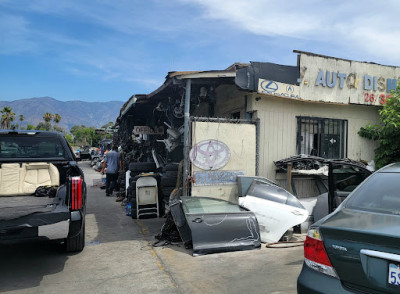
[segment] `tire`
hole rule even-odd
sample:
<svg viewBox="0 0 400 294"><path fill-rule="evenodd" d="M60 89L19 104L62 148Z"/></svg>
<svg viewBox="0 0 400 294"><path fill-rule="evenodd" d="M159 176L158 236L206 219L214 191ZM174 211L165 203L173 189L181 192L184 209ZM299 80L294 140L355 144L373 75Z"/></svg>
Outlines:
<svg viewBox="0 0 400 294"><path fill-rule="evenodd" d="M136 198L136 189L133 189L131 185L127 190L127 196L126 194L128 201L128 202L132 202L133 201L131 200Z"/></svg>
<svg viewBox="0 0 400 294"><path fill-rule="evenodd" d="M164 197L168 197L168 199L171 193L175 188L176 187L163 187L162 189L162 193Z"/></svg>
<svg viewBox="0 0 400 294"><path fill-rule="evenodd" d="M174 187L176 186L177 178L178 177L167 177L165 176L161 178L161 186L164 187Z"/></svg>
<svg viewBox="0 0 400 294"><path fill-rule="evenodd" d="M129 170L132 172L152 172L156 171L156 164L152 162L131 162L129 165Z"/></svg>
<svg viewBox="0 0 400 294"><path fill-rule="evenodd" d="M174 163L176 164L168 164L162 169L165 171L178 171L179 163Z"/></svg>
<svg viewBox="0 0 400 294"><path fill-rule="evenodd" d="M136 201L137 200L131 202L131 215L132 219L137 219L137 212L136 205Z"/></svg>
<svg viewBox="0 0 400 294"><path fill-rule="evenodd" d="M166 171L165 174L166 177L177 178L178 174L178 171Z"/></svg>
<svg viewBox="0 0 400 294"><path fill-rule="evenodd" d="M82 251L85 245L85 222L80 232L77 236L70 238L67 237L65 240L65 248L66 252L77 252Z"/></svg>
<svg viewBox="0 0 400 294"><path fill-rule="evenodd" d="M129 186L132 186L134 189L136 184L137 179L134 178L130 178L129 181Z"/></svg>

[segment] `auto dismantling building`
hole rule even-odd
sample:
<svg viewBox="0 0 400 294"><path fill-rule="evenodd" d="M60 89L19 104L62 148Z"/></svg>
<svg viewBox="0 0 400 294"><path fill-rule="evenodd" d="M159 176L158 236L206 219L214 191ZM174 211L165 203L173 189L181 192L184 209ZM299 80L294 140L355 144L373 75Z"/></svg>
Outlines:
<svg viewBox="0 0 400 294"><path fill-rule="evenodd" d="M285 186L286 174L278 171L273 162L299 154L313 155L331 159L348 158L355 160L371 161L374 157L375 142L362 138L357 134L361 127L378 123L378 111L395 88L400 74L400 68L336 58L300 51L293 51L298 54L297 65L289 66L264 62L236 63L224 70L170 72L161 86L150 94L133 95L124 105L117 120L118 131L115 140L125 148L136 153L128 159L134 161L183 162L182 184L190 195L210 196L236 202L238 191L236 180L237 175L262 176ZM309 177L305 176L293 183L298 197L315 196L319 193L308 186Z"/></svg>

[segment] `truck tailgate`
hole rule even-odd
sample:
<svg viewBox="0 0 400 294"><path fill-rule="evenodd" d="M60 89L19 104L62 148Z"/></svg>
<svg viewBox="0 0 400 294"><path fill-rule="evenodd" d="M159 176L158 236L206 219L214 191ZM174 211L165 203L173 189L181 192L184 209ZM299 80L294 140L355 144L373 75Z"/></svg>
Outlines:
<svg viewBox="0 0 400 294"><path fill-rule="evenodd" d="M10 197L0 197L0 220L9 220L18 218L27 215L34 213L43 212L49 212L55 209L60 199L56 198L41 197L29 196L14 196Z"/></svg>

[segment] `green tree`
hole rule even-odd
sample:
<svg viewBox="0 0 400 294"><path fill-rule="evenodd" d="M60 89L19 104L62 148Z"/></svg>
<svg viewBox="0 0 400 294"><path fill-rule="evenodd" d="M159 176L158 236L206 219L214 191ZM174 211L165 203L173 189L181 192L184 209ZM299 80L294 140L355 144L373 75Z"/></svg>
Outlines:
<svg viewBox="0 0 400 294"><path fill-rule="evenodd" d="M101 128L105 128L106 129L115 125L114 124L113 122L108 122L108 123L102 126Z"/></svg>
<svg viewBox="0 0 400 294"><path fill-rule="evenodd" d="M0 109L1 117L1 128L4 129L10 129L11 126L11 122L14 121L15 117L15 113L12 110L12 108L5 106L1 111Z"/></svg>
<svg viewBox="0 0 400 294"><path fill-rule="evenodd" d="M27 130L34 130L35 128L35 126L30 124L27 124Z"/></svg>
<svg viewBox="0 0 400 294"><path fill-rule="evenodd" d="M65 136L67 140L69 143L69 144L73 145L73 136L70 134L66 134L66 136Z"/></svg>
<svg viewBox="0 0 400 294"><path fill-rule="evenodd" d="M57 125L53 125L53 130L59 132L66 134L64 133L66 133L64 129L61 127Z"/></svg>
<svg viewBox="0 0 400 294"><path fill-rule="evenodd" d="M53 119L53 115L51 113L47 112L43 115L44 122L45 121L47 123L48 123Z"/></svg>
<svg viewBox="0 0 400 294"><path fill-rule="evenodd" d="M36 127L35 129L37 130L48 131L52 130L52 126L50 122L40 122Z"/></svg>
<svg viewBox="0 0 400 294"><path fill-rule="evenodd" d="M75 125L70 129L70 133L74 136L74 144L76 145L87 146L85 145L97 146L99 141L101 140L101 136L100 134L96 134L95 129L94 127L87 127L83 125L79 126Z"/></svg>
<svg viewBox="0 0 400 294"><path fill-rule="evenodd" d="M380 124L376 125L367 125L366 127L362 127L358 133L362 137L369 139L378 141L378 147L375 151L375 162L377 169L391 163L400 161L400 144L399 146L400 138L400 82L397 87L396 91L392 91L391 97L387 99L385 104L381 110L379 110L380 119Z"/></svg>
<svg viewBox="0 0 400 294"><path fill-rule="evenodd" d="M54 113L53 120L57 125L61 120L61 118L60 114L56 113L55 115Z"/></svg>

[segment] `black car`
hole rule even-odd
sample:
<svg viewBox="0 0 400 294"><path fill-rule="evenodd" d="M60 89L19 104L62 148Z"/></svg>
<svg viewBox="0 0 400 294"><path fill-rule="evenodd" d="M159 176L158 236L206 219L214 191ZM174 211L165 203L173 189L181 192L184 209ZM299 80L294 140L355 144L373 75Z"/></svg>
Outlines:
<svg viewBox="0 0 400 294"><path fill-rule="evenodd" d="M33 131L17 131L1 130L0 135L0 243L18 240L35 239L54 239L63 241L66 251L81 251L84 247L85 241L86 186L83 172L79 167L72 149L63 134L55 132Z"/></svg>
<svg viewBox="0 0 400 294"><path fill-rule="evenodd" d="M374 173L356 188L339 206L333 213L320 220L310 227L304 245L305 262L297 282L298 293L400 293L400 170L400 163L396 163L387 166Z"/></svg>

